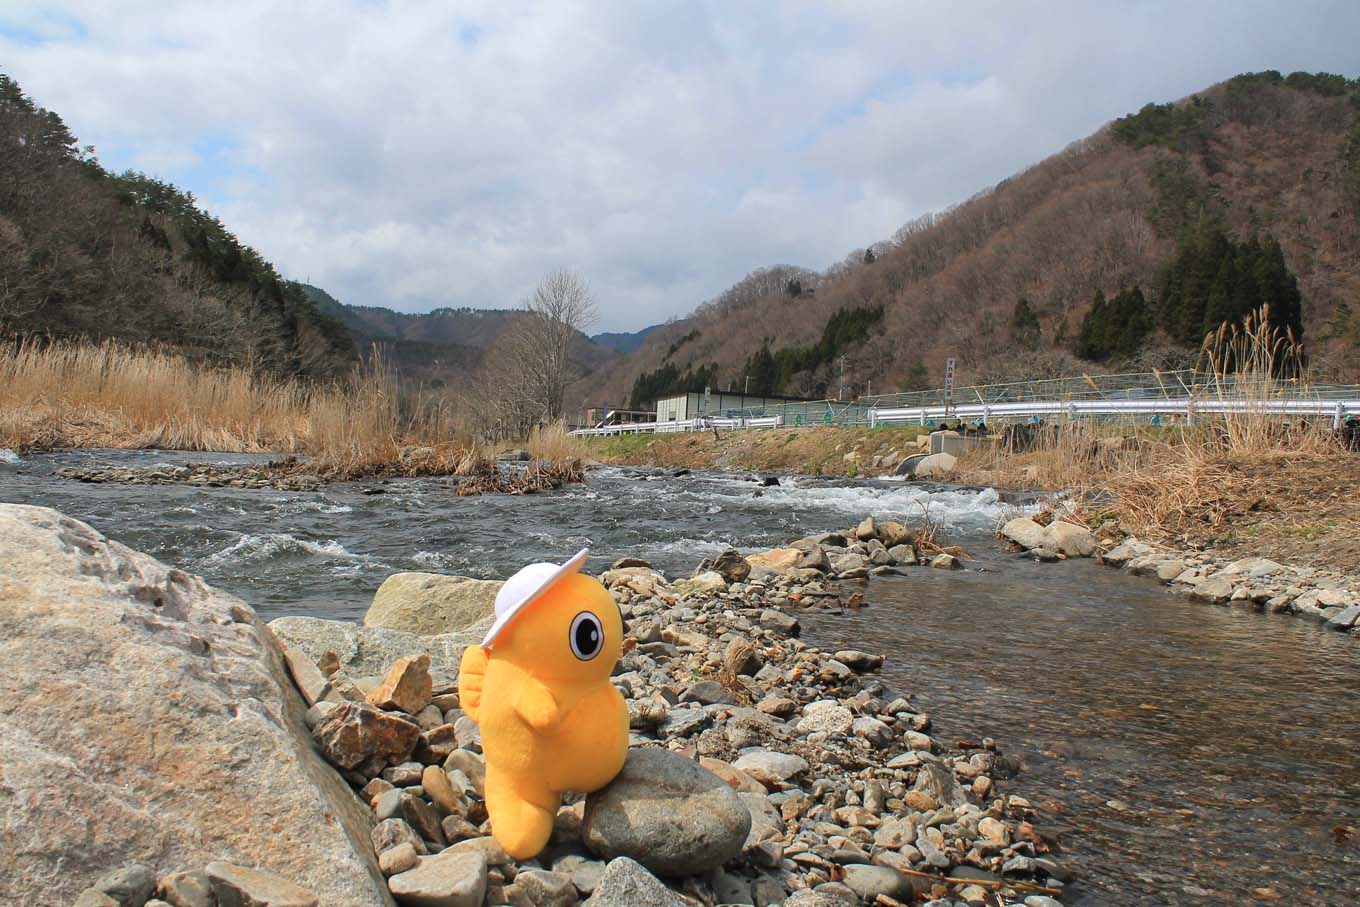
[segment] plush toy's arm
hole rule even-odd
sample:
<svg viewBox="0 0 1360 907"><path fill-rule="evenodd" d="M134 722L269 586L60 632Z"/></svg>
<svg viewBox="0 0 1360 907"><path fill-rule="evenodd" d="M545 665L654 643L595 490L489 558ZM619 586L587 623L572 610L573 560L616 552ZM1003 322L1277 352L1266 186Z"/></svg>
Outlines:
<svg viewBox="0 0 1360 907"><path fill-rule="evenodd" d="M514 704L516 713L536 731L541 733L551 731L558 723L561 717L559 707L550 690L540 682L532 678L526 678Z"/></svg>

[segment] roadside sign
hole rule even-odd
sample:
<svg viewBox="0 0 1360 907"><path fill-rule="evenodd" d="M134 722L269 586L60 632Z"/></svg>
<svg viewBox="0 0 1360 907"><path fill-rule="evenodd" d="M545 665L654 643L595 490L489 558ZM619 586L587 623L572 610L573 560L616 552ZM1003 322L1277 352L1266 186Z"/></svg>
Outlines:
<svg viewBox="0 0 1360 907"><path fill-rule="evenodd" d="M951 402L954 384L955 370L955 358L946 358L945 367L944 399L946 403Z"/></svg>

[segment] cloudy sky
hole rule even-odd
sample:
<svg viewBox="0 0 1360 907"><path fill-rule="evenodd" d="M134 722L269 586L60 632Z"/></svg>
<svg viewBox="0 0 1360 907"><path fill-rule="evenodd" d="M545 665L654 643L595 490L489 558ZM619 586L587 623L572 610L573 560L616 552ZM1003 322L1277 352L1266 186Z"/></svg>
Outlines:
<svg viewBox="0 0 1360 907"><path fill-rule="evenodd" d="M367 0L7 2L0 9L0 66L41 104L57 111L108 167L134 167L180 184L290 277L311 280L344 301L420 312L438 306L515 306L548 269L575 267L596 290L603 329L630 330L688 311L761 265L786 262L821 269L923 213L955 203L1148 101L1173 100L1244 70L1360 72L1360 2L1132 2L1101 3L786 2L378 2Z"/></svg>

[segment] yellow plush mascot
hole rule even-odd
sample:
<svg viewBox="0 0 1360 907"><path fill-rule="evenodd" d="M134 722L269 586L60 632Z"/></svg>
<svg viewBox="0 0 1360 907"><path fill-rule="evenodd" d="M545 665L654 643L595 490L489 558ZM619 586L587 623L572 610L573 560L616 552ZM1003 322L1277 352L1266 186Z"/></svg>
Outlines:
<svg viewBox="0 0 1360 907"><path fill-rule="evenodd" d="M628 715L624 699L608 680L622 649L622 621L617 607L607 590L595 579L577 572L589 553L584 549L564 564L536 563L522 569L504 583L495 600L495 620L481 645L466 648L460 666L460 704L466 714L479 724L487 768L485 798L493 835L511 857L523 860L537 855L549 840L563 789L591 793L615 778L625 760L628 743Z"/></svg>

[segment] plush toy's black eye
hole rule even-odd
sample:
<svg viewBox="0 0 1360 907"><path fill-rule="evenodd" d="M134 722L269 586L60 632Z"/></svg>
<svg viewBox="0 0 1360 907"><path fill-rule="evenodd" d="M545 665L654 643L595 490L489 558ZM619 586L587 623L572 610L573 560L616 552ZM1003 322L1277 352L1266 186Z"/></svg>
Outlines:
<svg viewBox="0 0 1360 907"><path fill-rule="evenodd" d="M604 633L599 618L592 612L586 611L578 614L572 621L570 632L570 641L573 654L579 659L585 661L593 659L603 649Z"/></svg>

